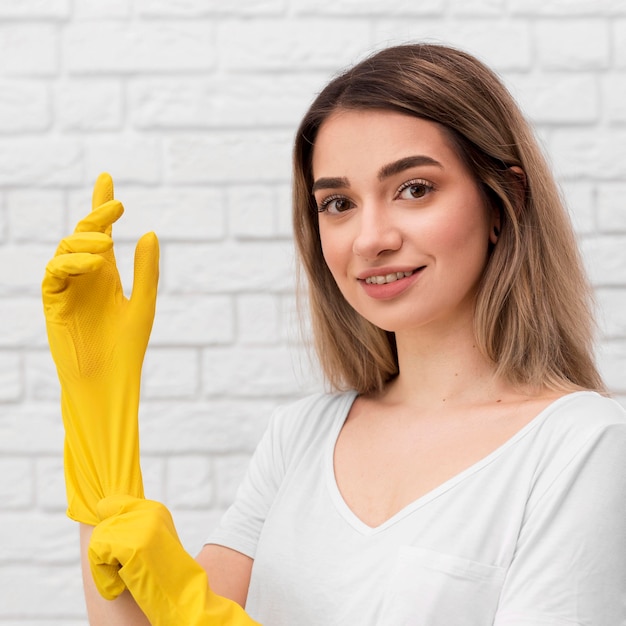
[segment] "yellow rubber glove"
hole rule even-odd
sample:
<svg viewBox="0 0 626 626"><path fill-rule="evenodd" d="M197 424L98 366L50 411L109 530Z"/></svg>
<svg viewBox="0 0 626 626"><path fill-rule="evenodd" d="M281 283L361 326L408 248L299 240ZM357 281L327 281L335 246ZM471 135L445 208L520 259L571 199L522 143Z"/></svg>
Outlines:
<svg viewBox="0 0 626 626"><path fill-rule="evenodd" d="M65 434L64 464L69 518L95 526L99 521L96 509L98 501L109 495L124 494L143 497L143 487L139 458L138 414L141 369L154 317L158 279L159 246L156 236L149 232L139 240L135 253L134 281L131 299L124 296L113 252L111 225L124 213L121 203L113 199L113 184L109 174L101 174L95 185L91 213L77 224L74 234L61 241L55 256L47 265L42 287L43 302L49 343L61 386L61 403Z"/></svg>
<svg viewBox="0 0 626 626"><path fill-rule="evenodd" d="M114 495L103 500L98 505L98 511L103 521L94 529L90 542L88 553L93 578L100 593L107 599L115 599L126 587L153 626L259 626L237 603L216 594L210 590L206 573L197 561L187 553L180 542L170 513L164 505L154 501Z"/></svg>

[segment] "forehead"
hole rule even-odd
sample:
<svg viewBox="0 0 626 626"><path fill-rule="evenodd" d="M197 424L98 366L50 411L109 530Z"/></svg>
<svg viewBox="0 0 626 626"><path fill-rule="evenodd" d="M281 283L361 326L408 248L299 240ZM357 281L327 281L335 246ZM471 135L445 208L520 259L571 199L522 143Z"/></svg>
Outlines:
<svg viewBox="0 0 626 626"><path fill-rule="evenodd" d="M408 156L423 155L431 157L444 164L461 166L461 158L454 144L443 127L435 122L397 112L376 110L344 110L340 109L332 113L320 126L313 149L312 166L314 178L332 175L349 175L349 171L362 172L376 170L386 164Z"/></svg>

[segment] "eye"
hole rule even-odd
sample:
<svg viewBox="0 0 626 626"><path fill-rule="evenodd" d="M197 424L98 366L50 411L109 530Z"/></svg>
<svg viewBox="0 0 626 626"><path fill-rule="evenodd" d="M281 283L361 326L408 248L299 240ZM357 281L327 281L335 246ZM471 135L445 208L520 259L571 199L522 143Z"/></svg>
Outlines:
<svg viewBox="0 0 626 626"><path fill-rule="evenodd" d="M327 212L331 214L336 214L344 212L353 207L353 203L346 197L339 195L332 195L323 199L318 205L318 213Z"/></svg>
<svg viewBox="0 0 626 626"><path fill-rule="evenodd" d="M415 180L410 180L402 184L396 193L396 198L411 200L412 199L420 199L424 197L434 190L434 185L423 179L413 179Z"/></svg>

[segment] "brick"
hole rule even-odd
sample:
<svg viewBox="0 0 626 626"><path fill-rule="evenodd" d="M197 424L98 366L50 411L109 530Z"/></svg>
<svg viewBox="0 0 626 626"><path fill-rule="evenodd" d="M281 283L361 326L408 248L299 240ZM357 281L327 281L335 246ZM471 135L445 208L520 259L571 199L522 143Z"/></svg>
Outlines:
<svg viewBox="0 0 626 626"><path fill-rule="evenodd" d="M504 0L451 0L449 7L453 15L461 15L471 17L482 16L501 15L505 8L505 4Z"/></svg>
<svg viewBox="0 0 626 626"><path fill-rule="evenodd" d="M598 317L598 321L604 338L622 338L626 337L626 288L622 286L619 288L605 288L597 289L595 295L599 312Z"/></svg>
<svg viewBox="0 0 626 626"><path fill-rule="evenodd" d="M626 131L622 130L582 129L578 130L566 129L556 129L551 134L549 149L557 176L567 179L594 179L603 180L622 179L626 177Z"/></svg>
<svg viewBox="0 0 626 626"><path fill-rule="evenodd" d="M142 449L147 455L162 454L198 454L248 452L254 450L265 428L271 412L276 407L276 400L269 398L246 400L242 398L230 400L212 399L208 402L187 402L179 401L175 403L153 402L144 402L142 406L141 431L141 441Z"/></svg>
<svg viewBox="0 0 626 626"><path fill-rule="evenodd" d="M279 302L275 296L264 294L241 294L237 299L236 303L237 325L237 342L244 345L268 345L280 342L280 313Z"/></svg>
<svg viewBox="0 0 626 626"><path fill-rule="evenodd" d="M20 618L19 626L89 626L86 616L82 618L73 619L69 618L62 618L59 620L54 619L49 620L44 617L42 620L33 620ZM11 621L4 621L0 616L0 625L4 626L9 624L15 626L15 622Z"/></svg>
<svg viewBox="0 0 626 626"><path fill-rule="evenodd" d="M209 459L205 456L186 456L171 457L166 463L166 499L169 505L178 509L195 509L209 506L212 502L214 497L211 465Z"/></svg>
<svg viewBox="0 0 626 626"><path fill-rule="evenodd" d="M59 66L58 49L59 42L56 28L48 24L38 24L14 23L6 22L0 25L0 75L17 76L50 76L56 74ZM21 6L21 3L10 3L15 6Z"/></svg>
<svg viewBox="0 0 626 626"><path fill-rule="evenodd" d="M231 505L235 499L236 493L245 475L250 462L251 454L236 454L225 456L216 456L214 460L215 470L215 474L217 485L217 501L219 505L225 508Z"/></svg>
<svg viewBox="0 0 626 626"><path fill-rule="evenodd" d="M228 200L229 230L236 238L247 239L257 239L270 238L275 235L278 209L275 190L269 186L247 185L241 185L230 188L227 195Z"/></svg>
<svg viewBox="0 0 626 626"><path fill-rule="evenodd" d="M0 294L23 294L28 293L39 294L41 283L46 265L53 253L49 245L37 244L8 244L0 248Z"/></svg>
<svg viewBox="0 0 626 626"><path fill-rule="evenodd" d="M513 15L570 17L573 16L589 16L596 17L600 15L610 15L624 8L621 0L510 0L510 10Z"/></svg>
<svg viewBox="0 0 626 626"><path fill-rule="evenodd" d="M3 298L3 303L0 309L0 348L33 347L42 347L47 345L47 340L41 302L41 298L17 296L9 298Z"/></svg>
<svg viewBox="0 0 626 626"><path fill-rule="evenodd" d="M596 206L594 185L591 182L567 180L561 185L568 210L575 230L579 235L592 233L595 229L596 225L595 212Z"/></svg>
<svg viewBox="0 0 626 626"><path fill-rule="evenodd" d="M160 176L161 163L160 152L160 143L158 139L145 137L131 137L108 134L106 138L100 139L91 139L85 145L85 159L86 169L90 180L95 180L100 173L104 171L110 172L114 180L120 183L142 183L147 184L159 182Z"/></svg>
<svg viewBox="0 0 626 626"><path fill-rule="evenodd" d="M603 235L584 239L581 246L591 280L595 287L616 286L626 283L626 236L620 235Z"/></svg>
<svg viewBox="0 0 626 626"><path fill-rule="evenodd" d="M131 16L132 10L132 0L107 0L107 2L93 2L93 0L73 0L73 18L78 19L118 18L127 18Z"/></svg>
<svg viewBox="0 0 626 626"><path fill-rule="evenodd" d="M71 74L114 72L124 74L139 72L152 72L194 70L211 70L215 64L215 52L212 33L214 29L211 21L171 21L165 22L110 22L98 21L69 24L64 33L62 52L63 64Z"/></svg>
<svg viewBox="0 0 626 626"><path fill-rule="evenodd" d="M4 204L4 198L3 194L0 194L0 243L4 243L7 239L7 224L8 220L7 215L7 210Z"/></svg>
<svg viewBox="0 0 626 626"><path fill-rule="evenodd" d="M44 131L49 127L51 121L50 100L47 86L39 82L16 80L0 80L0 133L9 133L13 134L25 132Z"/></svg>
<svg viewBox="0 0 626 626"><path fill-rule="evenodd" d="M46 515L35 513L4 512L0 519L0 531L3 537L11 537L11 542L3 545L3 552L0 558L2 564L13 562L18 563L70 565L77 563L80 557L78 527L63 514L53 515ZM32 550L35 545L37 550Z"/></svg>
<svg viewBox="0 0 626 626"><path fill-rule="evenodd" d="M292 217L293 213L292 208L292 193L291 186L287 185L277 185L277 197L278 215L277 230L276 235L280 237L293 238L293 228Z"/></svg>
<svg viewBox="0 0 626 626"><path fill-rule="evenodd" d="M296 15L331 16L364 16L431 15L442 14L445 6L443 0L423 0L417 3L410 0L390 0L384 4L374 0L292 0L290 5ZM484 0L481 4L485 4Z"/></svg>
<svg viewBox="0 0 626 626"><path fill-rule="evenodd" d="M620 182L607 182L599 185L597 207L599 230L606 232L626 232L626 204L624 200L626 197L626 183Z"/></svg>
<svg viewBox="0 0 626 626"><path fill-rule="evenodd" d="M65 194L59 190L16 190L7 194L6 203L8 222L8 228L11 240L17 242L58 242L65 234ZM50 257L54 253L55 247L50 246Z"/></svg>
<svg viewBox="0 0 626 626"><path fill-rule="evenodd" d="M218 53L224 68L249 72L256 69L269 70L307 70L322 69L335 70L353 62L357 58L371 45L370 27L367 21L354 18L349 21L309 18L289 20L226 20L218 25L217 31Z"/></svg>
<svg viewBox="0 0 626 626"><path fill-rule="evenodd" d="M0 618L12 618L21 620L25 618L62 618L67 619L83 617L85 611L80 564L53 566L46 564L31 565L18 562L0 566L0 588L13 591L3 594L3 601L0 607ZM38 601L32 601L35 593Z"/></svg>
<svg viewBox="0 0 626 626"><path fill-rule="evenodd" d="M614 62L616 66L621 69L626 68L626 19L620 19L612 21L612 29L614 53Z"/></svg>
<svg viewBox="0 0 626 626"><path fill-rule="evenodd" d="M251 132L229 132L180 136L165 140L165 178L167 182L178 185L192 184L238 182L244 178L247 183L276 181L288 182L291 172L291 155L293 134L279 131L267 132Z"/></svg>
<svg viewBox="0 0 626 626"><path fill-rule="evenodd" d="M308 360L298 351L281 346L256 346L236 349L210 348L203 350L203 364L202 379L204 393L210 396L228 396L233 388L240 397L292 397L300 395L313 388Z"/></svg>
<svg viewBox="0 0 626 626"><path fill-rule="evenodd" d="M425 19L410 23L405 20L381 20L374 25L374 40L376 48L397 44L403 44L409 41L424 41L434 43L452 43L456 47L466 50L479 58L495 70L504 71L529 70L532 63L531 39L529 25L522 22L505 22L493 19L480 19L472 20L462 19L451 21Z"/></svg>
<svg viewBox="0 0 626 626"><path fill-rule="evenodd" d="M600 371L610 391L614 393L626 393L626 341L623 340L619 341L614 340L601 342L598 348L598 362Z"/></svg>
<svg viewBox="0 0 626 626"><path fill-rule="evenodd" d="M147 353L143 366L142 383L142 397L148 399L161 399L192 398L199 392L199 367L197 350L192 349L160 348L151 348Z"/></svg>
<svg viewBox="0 0 626 626"><path fill-rule="evenodd" d="M175 76L134 79L129 86L129 96L131 116L135 127L145 129L176 129L229 128L287 127L291 129L299 123L314 94L326 81L327 75L317 72L292 72L273 75L270 80L265 75L241 73L235 81L230 74L223 76Z"/></svg>
<svg viewBox="0 0 626 626"><path fill-rule="evenodd" d="M30 188L49 186L54 187L77 184L82 178L82 150L79 140L43 136L30 138L14 138L3 140L0 145L0 186L25 186Z"/></svg>
<svg viewBox="0 0 626 626"><path fill-rule="evenodd" d="M12 457L0 458L0 509L2 513L0 517L0 535L4 537L13 537L11 533L4 532L2 526L7 518L7 511L25 509L33 505L34 497L34 477L31 459ZM0 562L7 559L7 554L0 554Z"/></svg>
<svg viewBox="0 0 626 626"><path fill-rule="evenodd" d="M240 0L236 3L225 3L220 0L179 0L175 3L168 0L137 0L137 10L139 15L151 17L203 17L211 15L226 15L259 16L280 14L286 9L286 0Z"/></svg>
<svg viewBox="0 0 626 626"><path fill-rule="evenodd" d="M178 292L230 293L245 291L257 291L279 292L292 290L294 277L293 248L290 242L246 242L236 245L231 243L170 245L167 262L164 268L164 280L169 288Z"/></svg>
<svg viewBox="0 0 626 626"><path fill-rule="evenodd" d="M17 352L3 352L0 352L0 402L11 402L21 399L23 392L23 372L21 355Z"/></svg>
<svg viewBox="0 0 626 626"><path fill-rule="evenodd" d="M577 19L540 21L535 24L535 39L538 55L538 60L541 66L548 69L565 69L578 71L592 69L602 69L608 67L610 60L610 40L608 23L604 20L589 18Z"/></svg>
<svg viewBox="0 0 626 626"><path fill-rule="evenodd" d="M151 345L156 347L171 346L186 346L217 345L229 343L234 339L234 328L232 306L230 298L222 296L206 296L188 295L176 297L169 295L163 295L158 298L156 315L151 338Z"/></svg>
<svg viewBox="0 0 626 626"><path fill-rule="evenodd" d="M64 18L70 16L70 4L69 0L22 0L19 2L13 2L6 0L0 3L0 18L25 18L32 20L43 18Z"/></svg>
<svg viewBox="0 0 626 626"><path fill-rule="evenodd" d="M599 88L596 77L592 74L584 73L579 74L565 73L542 73L535 75L519 75L510 80L515 86L511 90L525 115L534 123L547 124L591 123L597 121L600 115Z"/></svg>
<svg viewBox="0 0 626 626"><path fill-rule="evenodd" d="M603 109L609 122L626 123L626 72L612 72L600 77L601 83Z"/></svg>
<svg viewBox="0 0 626 626"><path fill-rule="evenodd" d="M165 459L160 456L153 456L146 454L145 455L142 450L141 460L142 475L144 486L145 497L156 501L163 502L165 498L165 492L164 488L165 480ZM140 408L140 428L142 421L142 413Z"/></svg>
<svg viewBox="0 0 626 626"><path fill-rule="evenodd" d="M198 554L202 548L210 532L217 524L223 514L223 510L181 510L173 508L171 511L180 540L188 553L194 556Z"/></svg>
<svg viewBox="0 0 626 626"><path fill-rule="evenodd" d="M116 130L120 128L123 117L122 104L123 96L121 82L114 80L91 80L83 78L79 80L68 80L55 84L56 115L61 129L68 131L97 131Z"/></svg>
<svg viewBox="0 0 626 626"><path fill-rule="evenodd" d="M21 404L19 405L0 405L0 453L36 455L41 454L58 454L62 451L64 435L60 410L57 405L41 404Z"/></svg>
<svg viewBox="0 0 626 626"><path fill-rule="evenodd" d="M226 230L225 210L226 202L223 190L216 188L179 187L175 188L159 187L137 187L120 181L116 186L115 194L125 207L124 215L115 225L113 235L116 242L129 242L133 244L146 232L154 230L162 244L168 241L207 241L218 240L224 237ZM70 195L68 203L70 217L69 222L72 227L90 211L91 203L91 190L83 189Z"/></svg>
<svg viewBox="0 0 626 626"><path fill-rule="evenodd" d="M67 501L64 472L63 459L63 453L60 449L54 456L40 456L36 460L35 466L37 491L36 492L36 500L38 509L47 512L53 512L59 514L56 518L64 520L66 527L69 521L65 514L67 507Z"/></svg>

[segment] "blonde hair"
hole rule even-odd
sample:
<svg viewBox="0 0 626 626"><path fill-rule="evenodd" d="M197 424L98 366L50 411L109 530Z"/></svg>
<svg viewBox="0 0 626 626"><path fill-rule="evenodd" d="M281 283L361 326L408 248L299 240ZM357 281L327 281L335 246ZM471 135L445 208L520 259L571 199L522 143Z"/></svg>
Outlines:
<svg viewBox="0 0 626 626"><path fill-rule="evenodd" d="M443 127L480 185L488 202L500 211L501 225L499 240L492 249L477 296L475 308L475 336L481 351L495 363L497 373L515 384L565 389L580 388L603 390L603 384L594 364L592 298L571 224L552 175L531 130L511 96L495 74L470 54L442 45L418 44L388 48L371 56L331 81L314 101L302 121L295 138L293 204L294 234L300 262L306 273L315 347L326 377L335 389L353 388L361 393L380 391L399 371L394 335L370 324L345 301L324 261L320 241L317 210L312 194L312 155L318 128L335 109L395 111L436 122Z"/></svg>

